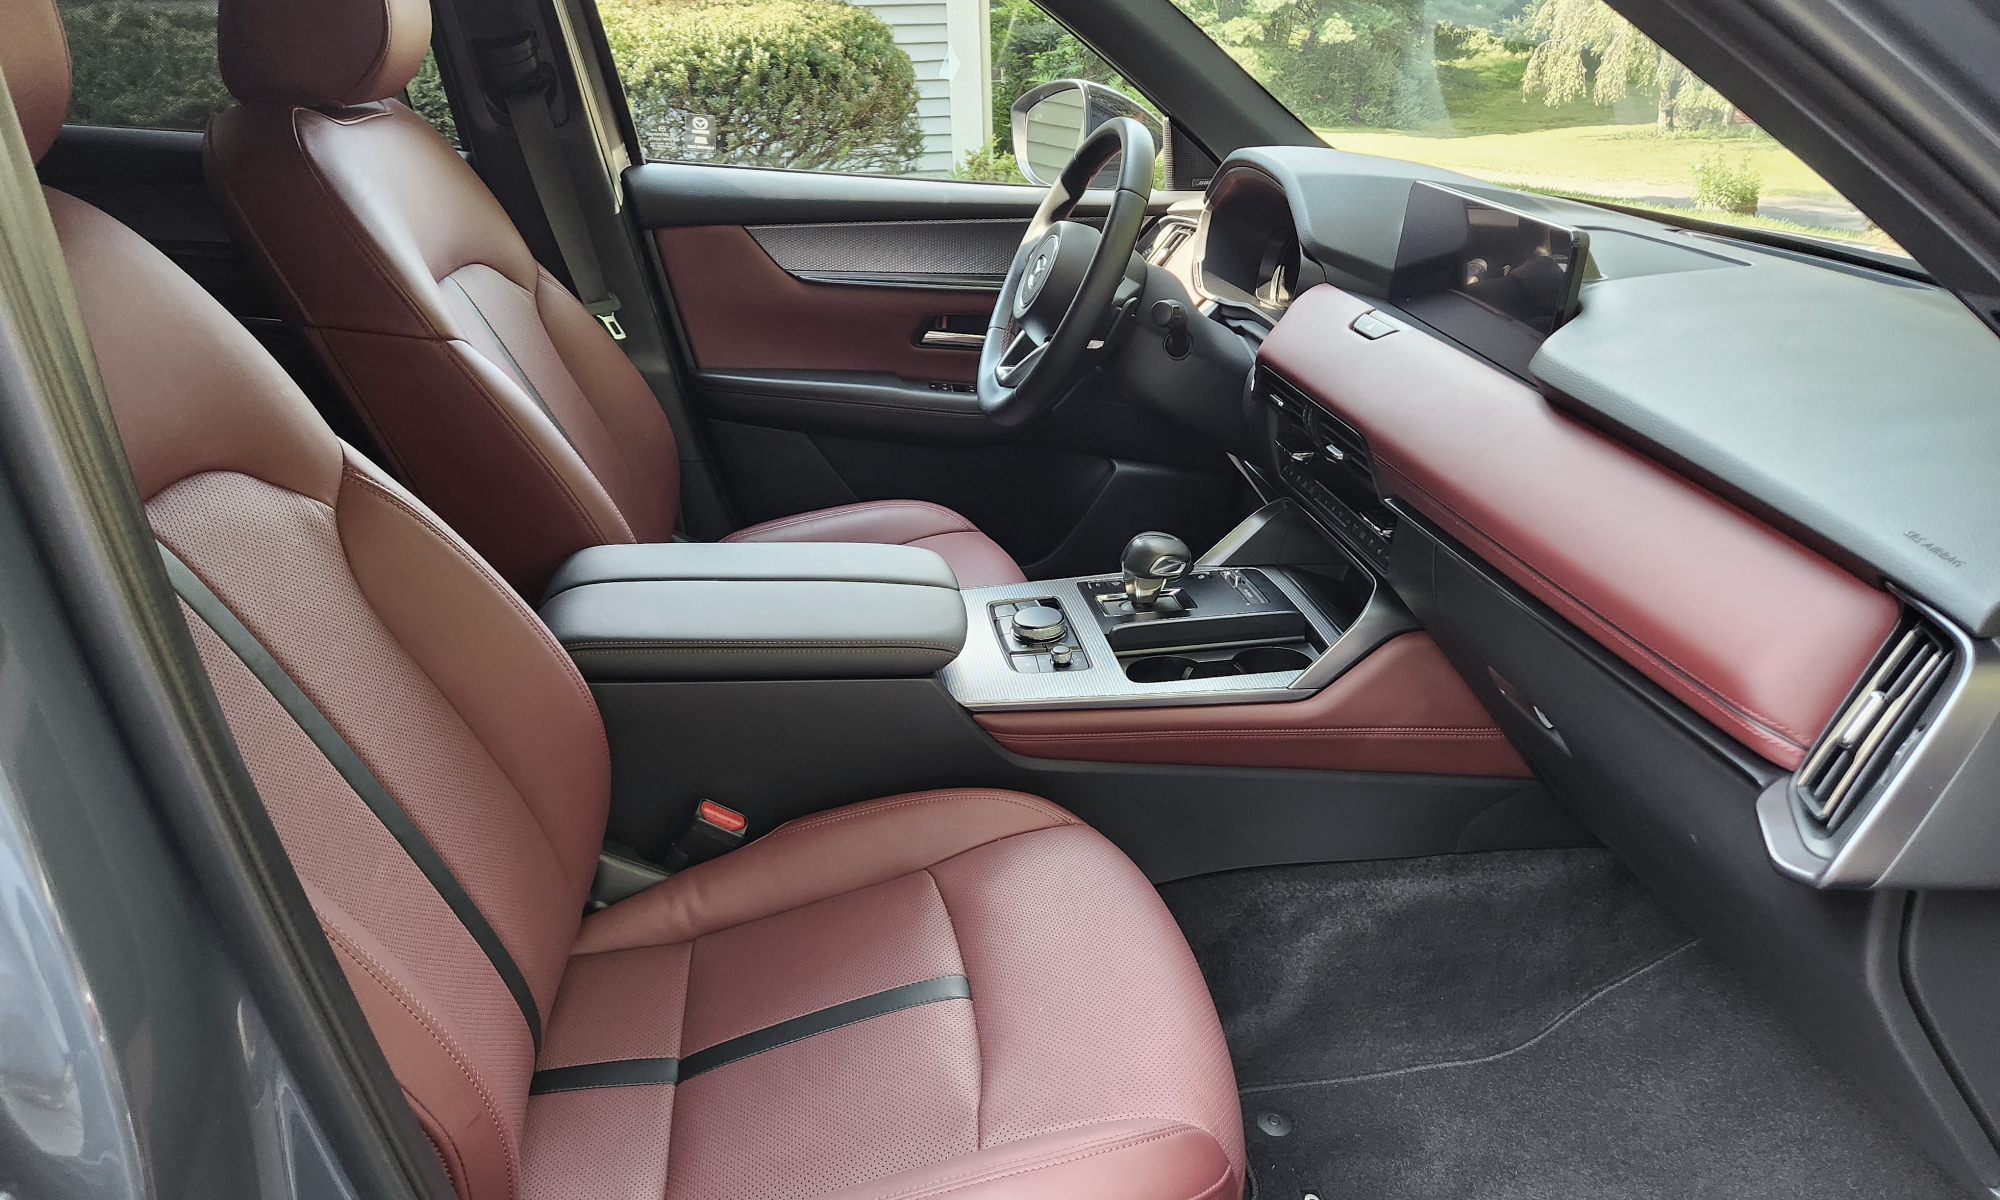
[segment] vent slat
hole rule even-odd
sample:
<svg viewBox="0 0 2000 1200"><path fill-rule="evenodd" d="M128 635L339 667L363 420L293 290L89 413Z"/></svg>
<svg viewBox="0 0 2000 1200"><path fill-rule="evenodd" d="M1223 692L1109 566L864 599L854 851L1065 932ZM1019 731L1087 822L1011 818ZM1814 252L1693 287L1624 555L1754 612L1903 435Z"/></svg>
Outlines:
<svg viewBox="0 0 2000 1200"><path fill-rule="evenodd" d="M1829 726L1794 778L1797 790L1812 816L1832 830L1880 779L1885 766L1919 727L1921 715L1955 663L1957 655L1951 645L1922 623L1913 623L1883 656L1852 699Z"/></svg>

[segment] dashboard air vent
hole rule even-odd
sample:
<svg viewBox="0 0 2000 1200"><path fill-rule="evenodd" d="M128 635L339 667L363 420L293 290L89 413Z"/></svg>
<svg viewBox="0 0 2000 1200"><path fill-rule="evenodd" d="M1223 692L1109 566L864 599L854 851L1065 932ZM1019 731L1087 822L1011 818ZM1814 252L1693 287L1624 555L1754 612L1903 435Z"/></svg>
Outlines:
<svg viewBox="0 0 2000 1200"><path fill-rule="evenodd" d="M1945 682L1955 674L1958 652L1952 642L1920 620L1912 620L1890 641L1888 649L1873 665L1862 686L1828 728L1795 776L1797 793L1811 815L1829 830L1836 829L1858 803L1883 779L1889 767L1914 743L1933 700Z"/></svg>

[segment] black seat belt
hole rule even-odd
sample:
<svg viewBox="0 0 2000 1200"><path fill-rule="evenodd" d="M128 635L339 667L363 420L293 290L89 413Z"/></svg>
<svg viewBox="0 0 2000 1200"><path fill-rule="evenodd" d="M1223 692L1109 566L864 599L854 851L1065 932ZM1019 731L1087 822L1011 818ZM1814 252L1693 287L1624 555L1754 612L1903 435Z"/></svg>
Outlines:
<svg viewBox="0 0 2000 1200"><path fill-rule="evenodd" d="M627 337L616 316L621 302L606 286L600 260L557 138L547 92L554 74L539 61L534 33L526 31L517 35L474 42L488 87L503 97L534 188L580 300L616 341Z"/></svg>
<svg viewBox="0 0 2000 1200"><path fill-rule="evenodd" d="M170 548L158 543L171 584L182 599L255 676L401 846L485 954L519 1006L538 1054L542 1043L542 1025L536 1000L521 970L498 935L425 835L348 743L263 644Z"/></svg>

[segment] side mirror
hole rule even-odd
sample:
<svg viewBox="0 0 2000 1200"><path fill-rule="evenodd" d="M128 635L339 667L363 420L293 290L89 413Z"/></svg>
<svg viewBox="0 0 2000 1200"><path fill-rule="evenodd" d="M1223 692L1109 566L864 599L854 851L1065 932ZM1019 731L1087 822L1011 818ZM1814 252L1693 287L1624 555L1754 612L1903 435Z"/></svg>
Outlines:
<svg viewBox="0 0 2000 1200"><path fill-rule="evenodd" d="M1164 145L1162 123L1135 100L1103 84L1079 79L1066 79L1043 84L1019 96L1009 111L1017 167L1030 182L1042 186L1053 185L1087 136L1111 118L1125 116L1138 120L1153 134L1155 146ZM1115 186L1120 162L1115 158L1090 182L1092 187Z"/></svg>

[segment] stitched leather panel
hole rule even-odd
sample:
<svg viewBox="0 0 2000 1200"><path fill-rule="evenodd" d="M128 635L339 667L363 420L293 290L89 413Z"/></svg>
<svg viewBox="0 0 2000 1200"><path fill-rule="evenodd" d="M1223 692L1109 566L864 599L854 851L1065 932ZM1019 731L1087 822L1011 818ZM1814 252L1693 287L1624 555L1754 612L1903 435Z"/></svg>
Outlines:
<svg viewBox="0 0 2000 1200"><path fill-rule="evenodd" d="M1764 757L1792 769L1886 637L1897 616L1896 601L1722 499L1557 411L1538 392L1433 338L1411 331L1369 341L1346 327L1370 305L1326 284L1302 295L1260 350L1260 360L1345 417L1368 438L1378 472L1395 493L1659 685Z"/></svg>

